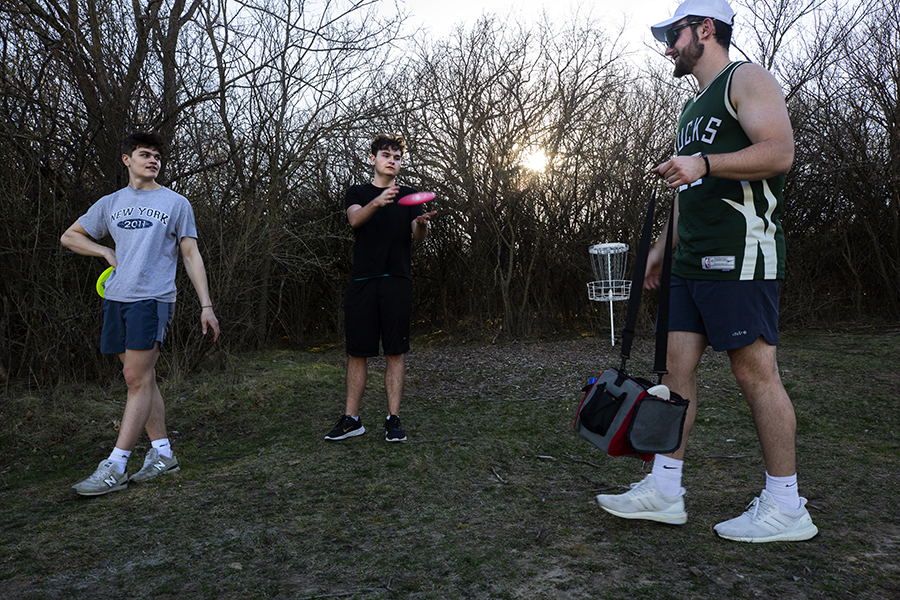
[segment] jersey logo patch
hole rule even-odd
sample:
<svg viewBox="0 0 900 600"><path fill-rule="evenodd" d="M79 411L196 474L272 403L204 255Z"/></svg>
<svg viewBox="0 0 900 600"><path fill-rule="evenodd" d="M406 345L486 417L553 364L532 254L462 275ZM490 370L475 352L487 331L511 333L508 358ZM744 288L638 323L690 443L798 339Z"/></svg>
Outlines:
<svg viewBox="0 0 900 600"><path fill-rule="evenodd" d="M736 261L734 256L712 256L708 257L701 258L701 263L703 270L710 270L729 271L735 269Z"/></svg>

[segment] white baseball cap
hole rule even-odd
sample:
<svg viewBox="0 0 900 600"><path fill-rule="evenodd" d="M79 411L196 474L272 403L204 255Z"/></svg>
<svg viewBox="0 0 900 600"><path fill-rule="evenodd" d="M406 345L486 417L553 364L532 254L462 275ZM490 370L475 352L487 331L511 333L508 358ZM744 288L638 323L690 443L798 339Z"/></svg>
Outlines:
<svg viewBox="0 0 900 600"><path fill-rule="evenodd" d="M720 21L729 25L733 25L734 11L726 0L685 0L676 10L672 17L651 27L654 37L661 42L665 42L665 32L675 23L688 16L708 17Z"/></svg>

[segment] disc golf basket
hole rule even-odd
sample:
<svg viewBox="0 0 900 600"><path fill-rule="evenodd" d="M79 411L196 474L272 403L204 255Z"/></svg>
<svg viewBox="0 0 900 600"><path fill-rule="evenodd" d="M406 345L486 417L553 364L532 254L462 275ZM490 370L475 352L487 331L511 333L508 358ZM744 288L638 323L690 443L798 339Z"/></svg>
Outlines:
<svg viewBox="0 0 900 600"><path fill-rule="evenodd" d="M590 259L593 273L596 280L588 283L589 300L609 303L609 310L611 337L611 344L615 346L615 335L613 315L613 301L629 300L631 285L631 280L625 279L628 245L623 243L603 243L594 245L589 248Z"/></svg>

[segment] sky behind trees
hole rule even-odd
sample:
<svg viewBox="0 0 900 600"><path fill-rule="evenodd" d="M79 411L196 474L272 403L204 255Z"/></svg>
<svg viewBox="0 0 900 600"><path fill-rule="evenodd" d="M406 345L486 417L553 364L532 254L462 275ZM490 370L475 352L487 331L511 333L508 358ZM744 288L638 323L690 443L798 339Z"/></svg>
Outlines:
<svg viewBox="0 0 900 600"><path fill-rule="evenodd" d="M636 50L642 50L645 44L654 44L649 28L672 14L679 3L675 0L631 0L626 3L609 3L587 0L458 0L451 2L436 2L432 0L402 0L401 8L409 13L409 23L414 29L420 27L428 29L433 37L443 37L459 24L470 25L485 13L520 18L528 24L541 19L544 12L553 20L560 21L576 13L586 18L590 16L613 25L625 27L624 40Z"/></svg>

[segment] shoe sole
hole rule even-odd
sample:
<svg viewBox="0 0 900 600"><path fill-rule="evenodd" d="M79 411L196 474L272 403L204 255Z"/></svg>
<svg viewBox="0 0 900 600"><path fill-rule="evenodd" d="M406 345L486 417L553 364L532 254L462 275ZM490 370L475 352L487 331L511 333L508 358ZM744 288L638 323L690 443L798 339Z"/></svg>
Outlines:
<svg viewBox="0 0 900 600"><path fill-rule="evenodd" d="M137 474L129 479L129 482L136 483L142 483L153 479L160 476L180 471L180 466L176 466L151 476L143 477L139 479L137 478L139 474Z"/></svg>
<svg viewBox="0 0 900 600"><path fill-rule="evenodd" d="M360 427L341 436L333 437L326 435L323 439L330 441L338 441L361 435L365 433L365 427Z"/></svg>
<svg viewBox="0 0 900 600"><path fill-rule="evenodd" d="M770 536L762 537L752 537L724 535L716 531L717 535L724 539L740 542L755 543L760 543L786 541L803 541L813 538L818 532L818 528L814 525L801 530L782 533Z"/></svg>
<svg viewBox="0 0 900 600"><path fill-rule="evenodd" d="M116 491L122 490L127 488L129 482L126 482L121 484L102 491L92 492L79 491L74 487L70 488L70 492L77 495L86 496L90 497L104 495Z"/></svg>
<svg viewBox="0 0 900 600"><path fill-rule="evenodd" d="M670 514L651 512L643 512L625 513L606 507L598 501L598 505L607 512L615 516L626 519L642 520L646 520L674 525L681 525L687 523L687 513L674 514Z"/></svg>
<svg viewBox="0 0 900 600"><path fill-rule="evenodd" d="M385 437L385 441L393 443L402 442L406 442L408 438L407 437L399 438L393 438Z"/></svg>

